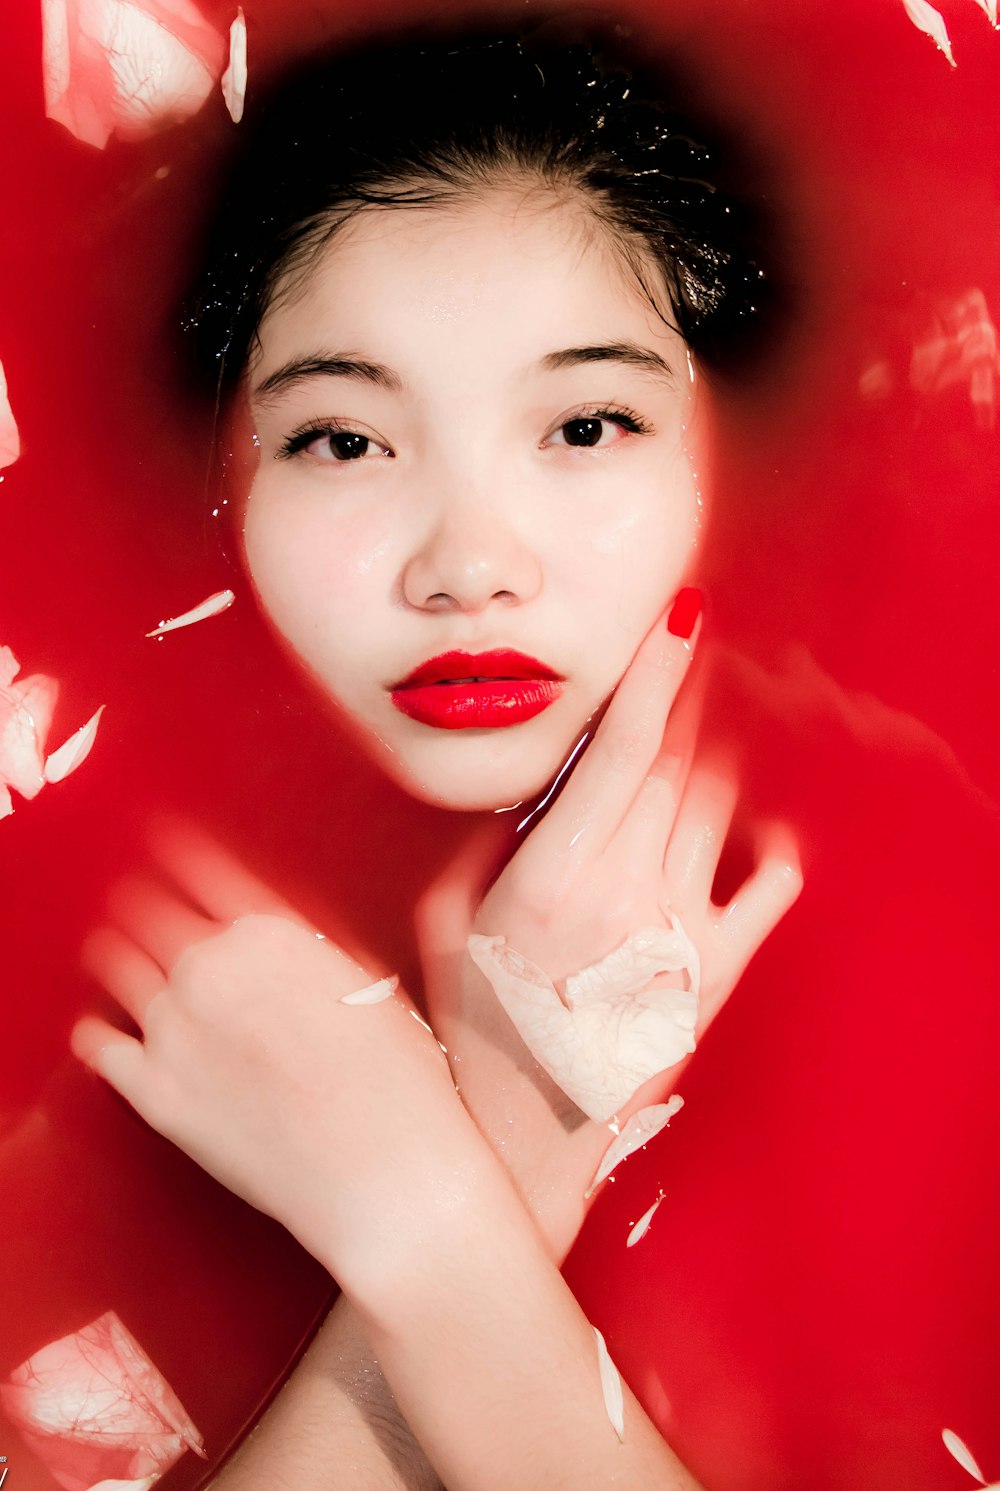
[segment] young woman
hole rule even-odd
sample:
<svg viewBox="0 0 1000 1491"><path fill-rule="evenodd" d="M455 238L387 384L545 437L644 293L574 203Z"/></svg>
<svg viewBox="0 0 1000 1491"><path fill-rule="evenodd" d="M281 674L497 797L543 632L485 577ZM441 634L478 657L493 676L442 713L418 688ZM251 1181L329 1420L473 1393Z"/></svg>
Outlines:
<svg viewBox="0 0 1000 1491"><path fill-rule="evenodd" d="M363 968L218 848L181 829L160 835L158 878L121 888L109 925L87 941L85 965L140 1029L137 1037L91 1015L75 1028L73 1050L153 1124L232 1190L282 1222L338 1280L344 1297L268 1423L290 1484L319 1485L333 1446L357 1467L335 1483L500 1488L694 1485L627 1391L622 1439L607 1420L595 1335L559 1274L601 1157L632 1114L666 1098L684 1059L801 887L793 838L780 825L761 829L756 870L725 907L713 904L712 885L739 789L725 763L696 760L697 704L687 679L699 632L695 569L707 513L711 402L706 366L750 343L765 286L741 248L737 209L710 181L710 156L624 73L601 69L582 46L539 53L504 39L357 53L293 82L262 119L225 203L196 327L224 403L246 569L270 622L390 776L413 794L468 819L468 846L425 898L417 925L424 989L385 986L376 950ZM238 1460L218 1484L243 1485Z"/></svg>

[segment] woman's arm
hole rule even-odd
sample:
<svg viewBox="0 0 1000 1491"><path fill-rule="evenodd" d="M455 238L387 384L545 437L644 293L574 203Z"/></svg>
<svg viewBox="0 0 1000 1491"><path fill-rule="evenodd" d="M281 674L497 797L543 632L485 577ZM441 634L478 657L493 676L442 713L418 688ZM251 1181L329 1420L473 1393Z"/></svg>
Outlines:
<svg viewBox="0 0 1000 1491"><path fill-rule="evenodd" d="M298 1364L262 1418L210 1485L212 1491L257 1491L263 1483L277 1491L354 1491L442 1491L441 1484L396 1404L363 1330L355 1306L341 1295Z"/></svg>

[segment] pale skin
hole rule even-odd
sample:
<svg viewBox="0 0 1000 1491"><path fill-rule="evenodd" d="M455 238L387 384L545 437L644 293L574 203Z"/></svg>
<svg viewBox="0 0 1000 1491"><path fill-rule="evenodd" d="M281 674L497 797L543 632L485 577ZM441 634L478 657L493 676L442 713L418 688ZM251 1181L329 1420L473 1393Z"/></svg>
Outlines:
<svg viewBox="0 0 1000 1491"><path fill-rule="evenodd" d="M725 908L712 904L711 887L739 790L727 768L693 760L697 709L684 685L698 639L672 636L663 612L687 577L701 521L699 436L683 347L578 208L508 188L462 209L376 213L337 238L303 284L265 315L247 394L261 453L244 516L248 568L270 619L387 770L420 796L469 815L468 845L424 899L416 923L430 1033L404 990L372 1007L340 1002L389 970L349 958L221 849L189 829L159 834L159 879L119 888L108 925L88 939L84 963L140 1028L138 1039L91 1015L75 1027L73 1049L148 1120L232 1190L282 1222L337 1278L345 1295L251 1444L270 1447L289 1484L480 1488L696 1487L627 1390L623 1444L604 1416L592 1330L557 1270L585 1215L584 1193L612 1133L584 1117L536 1066L464 949L469 931L499 934L558 979L602 956L640 926L664 923L668 904L699 948L703 967L701 1034L802 886L793 840L783 827L761 829L757 869ZM561 698L538 718L505 729L440 731L397 714L386 689L421 659L453 647L482 650L514 646L555 666L567 682ZM612 701L556 801L483 894L506 823L487 812L542 793L612 689ZM330 434L282 455L289 431L325 422L371 441L361 459L334 460ZM319 354L390 370L389 379L328 369L274 387L273 374ZM677 1066L641 1088L618 1116L665 1097L678 1078ZM597 448L576 449L568 438L582 417L602 422ZM216 1481L235 1491L255 1476L245 1452ZM583 347L604 349L598 358L552 356Z"/></svg>

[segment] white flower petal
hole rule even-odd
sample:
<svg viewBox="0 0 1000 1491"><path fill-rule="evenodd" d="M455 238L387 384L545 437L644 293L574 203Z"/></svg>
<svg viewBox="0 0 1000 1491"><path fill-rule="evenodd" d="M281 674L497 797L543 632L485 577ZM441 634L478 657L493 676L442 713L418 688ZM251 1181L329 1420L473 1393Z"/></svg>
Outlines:
<svg viewBox="0 0 1000 1491"><path fill-rule="evenodd" d="M0 649L0 688L6 688L12 683L20 669L19 661L8 646L2 645Z"/></svg>
<svg viewBox="0 0 1000 1491"><path fill-rule="evenodd" d="M971 1452L959 1436L952 1430L945 1428L942 1432L942 1439L946 1448L954 1458L972 1477L985 1484L985 1478Z"/></svg>
<svg viewBox="0 0 1000 1491"><path fill-rule="evenodd" d="M43 0L43 66L46 112L80 139L102 148L112 132L135 140L188 117L203 105L223 67L224 42L191 0Z"/></svg>
<svg viewBox="0 0 1000 1491"><path fill-rule="evenodd" d="M620 1376L609 1354L603 1335L596 1327L592 1327L596 1339L601 1385L607 1414L619 1440L624 1442L624 1411L623 1394Z"/></svg>
<svg viewBox="0 0 1000 1491"><path fill-rule="evenodd" d="M607 1149L585 1195L589 1197L597 1187L622 1162L638 1149L645 1146L664 1128L683 1105L683 1098L675 1093L664 1103L649 1106L639 1110L630 1117L620 1134Z"/></svg>
<svg viewBox="0 0 1000 1491"><path fill-rule="evenodd" d="M102 704L86 724L79 729L56 750L48 756L45 765L45 780L50 783L62 781L78 768L88 756L93 746L102 714L106 706Z"/></svg>
<svg viewBox="0 0 1000 1491"><path fill-rule="evenodd" d="M379 1003L391 997L399 985L399 977L394 975L379 980L372 984L354 992L340 997L340 1002L349 1005L371 1005Z"/></svg>
<svg viewBox="0 0 1000 1491"><path fill-rule="evenodd" d="M220 614L229 608L236 599L233 590L227 589L213 594L188 611L176 617L161 621L155 628L144 635L149 638L155 638L172 631L192 625Z"/></svg>
<svg viewBox="0 0 1000 1491"><path fill-rule="evenodd" d="M648 927L632 935L599 962L566 979L566 1002L571 1008L632 992L663 972L687 972L691 989L698 993L700 986L700 962L695 948L672 914L670 927Z"/></svg>
<svg viewBox="0 0 1000 1491"><path fill-rule="evenodd" d="M0 690L0 781L15 788L25 798L34 798L45 784L43 756L46 738L58 694L58 682L45 675L33 675L19 683L13 683Z"/></svg>
<svg viewBox="0 0 1000 1491"><path fill-rule="evenodd" d="M115 1479L102 1481L90 1487L88 1491L150 1491L160 1477L157 1473L138 1480L123 1480Z"/></svg>
<svg viewBox="0 0 1000 1491"><path fill-rule="evenodd" d="M162 1476L188 1449L204 1457L204 1445L200 1434L163 1376L114 1312L108 1311L90 1324L39 1349L0 1385L2 1408L30 1447L58 1481L85 1461L89 1474L118 1483L124 1471L126 1483Z"/></svg>
<svg viewBox="0 0 1000 1491"><path fill-rule="evenodd" d="M0 363L0 469L10 466L19 458L21 448L18 428L10 405L7 382L2 363Z"/></svg>
<svg viewBox="0 0 1000 1491"><path fill-rule="evenodd" d="M626 953L609 975L591 979L589 969L574 977L574 1003L566 1006L546 972L508 946L504 937L469 936L467 945L471 957L487 978L532 1055L567 1095L591 1118L604 1122L624 1106L646 1080L669 1068L695 1049L694 1033L697 1020L697 991L664 987L644 987L657 960L635 952L628 944L643 944L653 930L669 940L674 960L679 956L673 934L665 929L648 929L625 943ZM629 986L621 973L622 964L636 967L636 981Z"/></svg>
<svg viewBox="0 0 1000 1491"><path fill-rule="evenodd" d="M655 1214L665 1197L662 1191L653 1203L631 1229L626 1240L626 1246L631 1248L643 1238L648 1230Z"/></svg>
<svg viewBox="0 0 1000 1491"><path fill-rule="evenodd" d="M232 120L238 123L243 117L247 81L247 30L243 9L239 6L237 16L230 27L229 52L229 63L221 79L221 85L225 104Z"/></svg>
<svg viewBox="0 0 1000 1491"><path fill-rule="evenodd" d="M953 67L956 65L952 52L950 40L944 20L939 12L925 0L903 0L903 4L910 19L917 28L931 37Z"/></svg>
<svg viewBox="0 0 1000 1491"><path fill-rule="evenodd" d="M0 820L14 813L13 803L8 789L0 781Z"/></svg>
<svg viewBox="0 0 1000 1491"><path fill-rule="evenodd" d="M992 25L997 27L997 0L976 0Z"/></svg>

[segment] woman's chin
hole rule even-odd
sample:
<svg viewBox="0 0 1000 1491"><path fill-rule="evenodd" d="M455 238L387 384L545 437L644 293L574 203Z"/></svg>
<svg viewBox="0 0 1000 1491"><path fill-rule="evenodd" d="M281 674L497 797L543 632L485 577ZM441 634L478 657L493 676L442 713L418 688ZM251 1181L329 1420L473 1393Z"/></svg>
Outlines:
<svg viewBox="0 0 1000 1491"><path fill-rule="evenodd" d="M391 780L415 799L452 812L477 813L512 811L522 806L529 811L546 794L574 751L578 733L569 738L555 737L514 740L515 730L484 732L442 731L418 743L380 740L367 743L380 767Z"/></svg>

